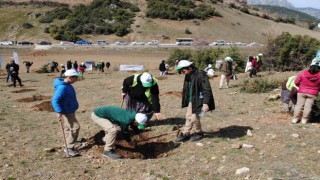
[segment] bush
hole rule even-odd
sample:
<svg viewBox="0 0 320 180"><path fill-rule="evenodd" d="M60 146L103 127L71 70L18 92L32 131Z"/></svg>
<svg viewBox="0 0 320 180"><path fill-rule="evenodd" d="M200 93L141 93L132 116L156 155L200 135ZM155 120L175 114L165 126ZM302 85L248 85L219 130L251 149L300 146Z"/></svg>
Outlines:
<svg viewBox="0 0 320 180"><path fill-rule="evenodd" d="M299 35L292 35L287 32L280 35L275 38L271 37L267 40L266 47L265 58L263 58L264 63L264 67L268 69L272 69L277 71L281 71L296 70L298 71L308 67L315 56L317 51L320 47L320 41L307 35L303 36Z"/></svg>
<svg viewBox="0 0 320 180"><path fill-rule="evenodd" d="M185 34L192 34L192 33L187 27L185 30Z"/></svg>
<svg viewBox="0 0 320 180"><path fill-rule="evenodd" d="M49 73L48 66L48 64L43 65L40 69L39 69L35 72L39 73Z"/></svg>
<svg viewBox="0 0 320 180"><path fill-rule="evenodd" d="M283 80L278 80L280 81L265 79L267 78L252 78L254 79L249 79L245 80L239 85L240 87L240 92L251 93L266 93L272 91L280 86L281 82L285 81Z"/></svg>
<svg viewBox="0 0 320 180"><path fill-rule="evenodd" d="M33 24L27 23L23 23L22 26L27 29L29 29L35 26L31 25Z"/></svg>

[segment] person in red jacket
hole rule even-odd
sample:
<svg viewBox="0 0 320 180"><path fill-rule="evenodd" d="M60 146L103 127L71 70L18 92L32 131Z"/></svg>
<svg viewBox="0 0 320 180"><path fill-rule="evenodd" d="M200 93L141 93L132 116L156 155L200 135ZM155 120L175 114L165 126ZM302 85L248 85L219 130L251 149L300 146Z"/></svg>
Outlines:
<svg viewBox="0 0 320 180"><path fill-rule="evenodd" d="M315 101L316 100L320 90L320 63L319 61L317 62L313 62L310 67L309 70L306 70L300 73L297 77L294 82L299 88L298 93L298 97L297 104L295 107L294 111L294 115L291 122L294 124L298 123L300 121L300 117L299 116L303 108L303 113L301 121L302 124L305 124L309 122L310 117L310 113L312 109L312 107Z"/></svg>

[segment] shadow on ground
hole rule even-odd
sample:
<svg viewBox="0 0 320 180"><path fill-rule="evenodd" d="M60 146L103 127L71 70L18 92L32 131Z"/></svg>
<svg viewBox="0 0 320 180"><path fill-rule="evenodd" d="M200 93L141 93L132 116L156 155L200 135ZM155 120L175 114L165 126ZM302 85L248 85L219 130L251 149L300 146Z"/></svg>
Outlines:
<svg viewBox="0 0 320 180"><path fill-rule="evenodd" d="M207 132L205 133L205 137L210 138L218 137L219 138L228 138L233 139L242 137L247 135L247 130L253 130L253 128L249 126L242 126L232 125L234 126L224 127L226 128L221 128L216 132Z"/></svg>
<svg viewBox="0 0 320 180"><path fill-rule="evenodd" d="M154 120L147 122L147 126L154 126L169 125L184 125L185 123L185 118L180 118L176 117L178 118L169 118L161 120Z"/></svg>

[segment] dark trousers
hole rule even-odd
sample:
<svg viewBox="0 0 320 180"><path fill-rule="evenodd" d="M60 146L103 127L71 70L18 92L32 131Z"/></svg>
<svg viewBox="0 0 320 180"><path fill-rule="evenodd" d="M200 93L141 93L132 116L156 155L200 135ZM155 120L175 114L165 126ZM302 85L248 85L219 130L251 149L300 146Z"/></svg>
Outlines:
<svg viewBox="0 0 320 180"><path fill-rule="evenodd" d="M13 82L13 86L16 87L16 81L18 81L20 86L22 86L22 83L20 77L19 78L18 74L13 75L11 77L11 81Z"/></svg>
<svg viewBox="0 0 320 180"><path fill-rule="evenodd" d="M7 71L6 83L7 81L8 83L9 78L11 75L10 76L10 71Z"/></svg>
<svg viewBox="0 0 320 180"><path fill-rule="evenodd" d="M253 76L257 76L256 73L257 75L257 70L254 68L253 67L250 71L250 72L249 76L252 77Z"/></svg>

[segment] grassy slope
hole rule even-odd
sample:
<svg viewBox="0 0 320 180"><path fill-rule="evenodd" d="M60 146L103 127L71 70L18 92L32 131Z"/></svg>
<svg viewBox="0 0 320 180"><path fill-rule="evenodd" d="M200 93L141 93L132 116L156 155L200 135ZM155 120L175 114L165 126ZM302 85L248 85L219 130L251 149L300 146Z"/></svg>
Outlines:
<svg viewBox="0 0 320 180"><path fill-rule="evenodd" d="M163 42L174 42L177 37L191 37L199 41L205 40L211 42L215 40L222 39L229 41L258 42L263 43L265 34L279 34L286 31L295 34L307 35L320 39L320 33L306 29L293 25L277 23L257 17L251 16L229 8L225 5L220 4L215 6L216 8L223 16L222 18L216 17L211 18L205 21L197 20L200 24L198 27L193 20L183 21L176 21L157 19L153 19L145 18L144 11L146 8L146 1L142 0L134 0L132 2L138 5L142 11L138 13L135 22L132 26L133 32L123 38L112 35L106 36L99 36L85 35L84 38L94 41L101 39L106 39L112 42L117 40L136 41L148 41L152 39L157 39ZM32 7L19 7L10 7L0 8L1 12L0 17L5 22L0 24L0 30L5 33L0 33L0 40L29 40L38 41L44 39L50 40L54 42L48 35L43 33L43 28L47 25L40 24L34 19L28 20L27 12L45 11L47 9L36 9ZM14 26L14 27L19 26L24 22L31 22L35 27L31 30L23 30L20 28L18 32L11 31L9 27ZM166 35L170 37L170 40L163 41L161 35ZM184 33L187 27L193 33L189 35Z"/></svg>

